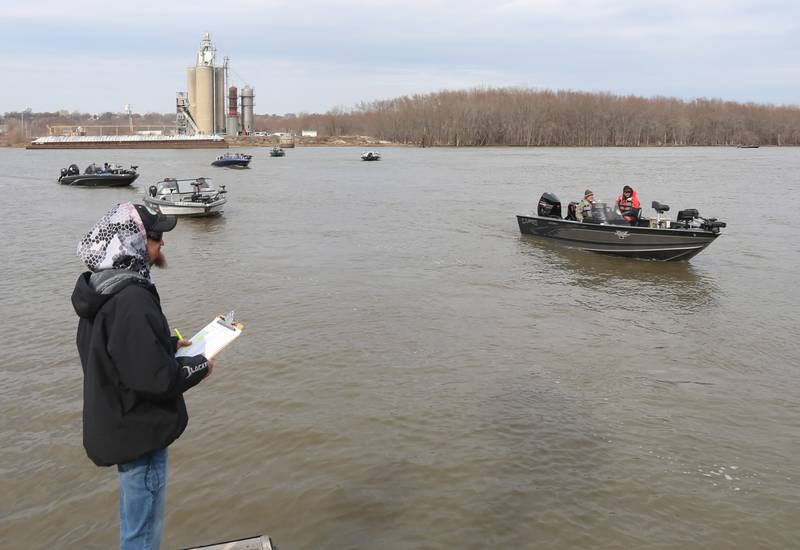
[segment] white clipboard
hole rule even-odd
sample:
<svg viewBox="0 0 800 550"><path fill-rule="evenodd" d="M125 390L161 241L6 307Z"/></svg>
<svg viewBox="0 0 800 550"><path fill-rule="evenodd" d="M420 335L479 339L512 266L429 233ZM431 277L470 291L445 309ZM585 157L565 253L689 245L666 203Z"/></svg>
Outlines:
<svg viewBox="0 0 800 550"><path fill-rule="evenodd" d="M220 352L232 342L242 333L244 326L240 323L232 321L232 314L228 316L220 315L216 317L208 324L193 336L189 339L192 342L190 346L179 348L175 355L177 357L203 355L208 359L212 359Z"/></svg>

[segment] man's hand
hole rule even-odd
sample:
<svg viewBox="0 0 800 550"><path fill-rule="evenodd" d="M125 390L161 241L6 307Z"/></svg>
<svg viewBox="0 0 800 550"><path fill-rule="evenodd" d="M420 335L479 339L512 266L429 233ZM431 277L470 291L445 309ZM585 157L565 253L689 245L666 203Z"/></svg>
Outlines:
<svg viewBox="0 0 800 550"><path fill-rule="evenodd" d="M205 378L207 378L211 376L214 365L214 359L207 359L208 367L208 373ZM187 347L191 345L191 340L178 340L177 345L178 348Z"/></svg>

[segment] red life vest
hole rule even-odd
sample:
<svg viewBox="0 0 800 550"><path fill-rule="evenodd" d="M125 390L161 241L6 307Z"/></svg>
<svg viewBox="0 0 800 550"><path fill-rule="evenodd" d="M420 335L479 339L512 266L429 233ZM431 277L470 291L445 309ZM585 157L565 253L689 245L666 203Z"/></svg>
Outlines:
<svg viewBox="0 0 800 550"><path fill-rule="evenodd" d="M615 204L619 207L620 211L624 214L633 208L640 208L640 203L638 197L635 191L632 191L631 196L626 199L623 194L617 197ZM630 221L632 220L632 216L624 216L626 220Z"/></svg>

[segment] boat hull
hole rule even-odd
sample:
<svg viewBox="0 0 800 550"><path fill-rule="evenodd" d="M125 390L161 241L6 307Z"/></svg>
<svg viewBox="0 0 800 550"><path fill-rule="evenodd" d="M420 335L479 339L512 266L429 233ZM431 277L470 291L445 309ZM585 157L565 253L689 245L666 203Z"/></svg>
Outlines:
<svg viewBox="0 0 800 550"><path fill-rule="evenodd" d="M641 259L663 261L687 261L703 250L718 237L719 233L698 229L673 229L585 223L546 217L517 215L520 233L555 242L568 247L604 254Z"/></svg>
<svg viewBox="0 0 800 550"><path fill-rule="evenodd" d="M211 163L214 166L220 167L239 168L248 168L249 166L250 160L224 160L220 161L218 160Z"/></svg>
<svg viewBox="0 0 800 550"><path fill-rule="evenodd" d="M220 215L227 200L228 199L222 198L209 203L189 201L170 201L155 199L151 197L144 197L145 204L153 208L166 215L174 215L184 217L205 217Z"/></svg>
<svg viewBox="0 0 800 550"><path fill-rule="evenodd" d="M130 185L138 178L139 174L107 174L103 175L97 174L92 174L88 175L78 175L61 177L58 181L61 185L66 185L90 187L120 187Z"/></svg>

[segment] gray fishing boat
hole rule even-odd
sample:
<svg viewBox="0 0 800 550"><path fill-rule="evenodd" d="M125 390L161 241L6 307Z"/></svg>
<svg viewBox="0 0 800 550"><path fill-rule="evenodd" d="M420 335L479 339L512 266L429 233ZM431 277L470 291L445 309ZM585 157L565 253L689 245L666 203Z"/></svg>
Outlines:
<svg viewBox="0 0 800 550"><path fill-rule="evenodd" d="M145 204L163 214L190 217L205 217L218 215L222 213L223 207L227 202L225 186L220 186L219 190L212 186L208 178L200 177L191 179L183 179L167 178L149 187L148 193L143 199Z"/></svg>
<svg viewBox="0 0 800 550"><path fill-rule="evenodd" d="M720 229L726 227L726 223L713 218L703 218L696 209L679 210L676 220L667 219L664 215L671 207L653 200L652 207L657 213L656 218L641 218L639 208L625 213L631 220L626 219L620 212L604 203L595 203L588 216L580 223L569 212L567 218L561 218L561 204L557 197L550 193L544 193L540 199L536 216L517 215L518 223L522 234L552 241L568 247L599 253L647 260L674 261L688 260L706 248L720 235Z"/></svg>
<svg viewBox="0 0 800 550"><path fill-rule="evenodd" d="M75 163L66 168L62 168L58 180L60 184L65 185L91 187L120 187L129 185L138 178L137 166L130 166L129 170L119 164L111 163L105 163L102 168L93 163L85 169L82 175L79 168Z"/></svg>

